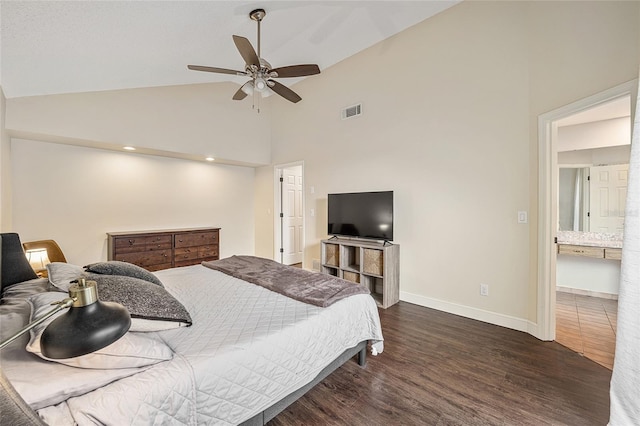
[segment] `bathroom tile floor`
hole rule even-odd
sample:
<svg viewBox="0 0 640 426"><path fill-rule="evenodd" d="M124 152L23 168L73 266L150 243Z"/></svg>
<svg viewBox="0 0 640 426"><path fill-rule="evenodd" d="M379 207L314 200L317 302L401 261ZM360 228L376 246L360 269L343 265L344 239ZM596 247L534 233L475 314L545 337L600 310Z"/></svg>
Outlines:
<svg viewBox="0 0 640 426"><path fill-rule="evenodd" d="M617 300L607 299L561 292L556 292L556 341L574 351L612 370L614 357L617 313Z"/></svg>

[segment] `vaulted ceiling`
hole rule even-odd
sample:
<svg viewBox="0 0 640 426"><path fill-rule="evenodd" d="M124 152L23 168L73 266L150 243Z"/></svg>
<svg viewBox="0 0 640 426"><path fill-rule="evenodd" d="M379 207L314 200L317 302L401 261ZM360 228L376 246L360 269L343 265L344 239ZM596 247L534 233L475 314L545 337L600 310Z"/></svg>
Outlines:
<svg viewBox="0 0 640 426"><path fill-rule="evenodd" d="M245 82L245 78L232 75L214 74L187 70L187 63L243 70L245 65L232 40L232 34L247 37L256 46L257 26L248 16L255 8L264 8L268 12L262 23L262 55L274 67L305 63L317 63L322 70L370 46L455 5L458 1L135 1L22 1L2 0L0 7L1 52L0 83L7 98L52 94L85 92L226 81ZM287 85L295 83L296 79L287 79Z"/></svg>

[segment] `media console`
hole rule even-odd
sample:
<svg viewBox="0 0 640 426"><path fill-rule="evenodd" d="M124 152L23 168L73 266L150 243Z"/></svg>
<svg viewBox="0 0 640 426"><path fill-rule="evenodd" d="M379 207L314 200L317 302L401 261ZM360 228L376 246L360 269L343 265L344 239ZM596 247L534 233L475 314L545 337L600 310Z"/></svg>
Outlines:
<svg viewBox="0 0 640 426"><path fill-rule="evenodd" d="M321 272L330 275L336 276L352 282L367 286L379 306L385 309L393 305L399 301L399 245L379 242L336 238L321 241Z"/></svg>

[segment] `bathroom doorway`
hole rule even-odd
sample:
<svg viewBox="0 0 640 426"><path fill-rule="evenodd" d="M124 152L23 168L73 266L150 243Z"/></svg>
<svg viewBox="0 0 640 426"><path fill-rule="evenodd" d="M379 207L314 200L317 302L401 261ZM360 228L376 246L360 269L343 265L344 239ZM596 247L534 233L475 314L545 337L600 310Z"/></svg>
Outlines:
<svg viewBox="0 0 640 426"><path fill-rule="evenodd" d="M631 135L631 96L624 95L557 121L558 214L557 240L559 249L556 260L556 276L555 341L611 370L613 365L617 319L617 299L620 276L620 264Z"/></svg>

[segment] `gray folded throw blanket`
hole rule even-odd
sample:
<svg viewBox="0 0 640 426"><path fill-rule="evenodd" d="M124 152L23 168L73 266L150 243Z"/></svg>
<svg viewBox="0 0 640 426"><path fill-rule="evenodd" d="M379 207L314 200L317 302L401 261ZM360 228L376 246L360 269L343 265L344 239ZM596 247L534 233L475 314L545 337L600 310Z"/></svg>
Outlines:
<svg viewBox="0 0 640 426"><path fill-rule="evenodd" d="M251 256L232 256L232 257L214 261L203 262L202 265L212 269L220 271L226 274L263 287L302 302L322 307L326 307L346 297L358 294L370 294L369 288L334 276L307 271L299 268L283 265L272 260Z"/></svg>

